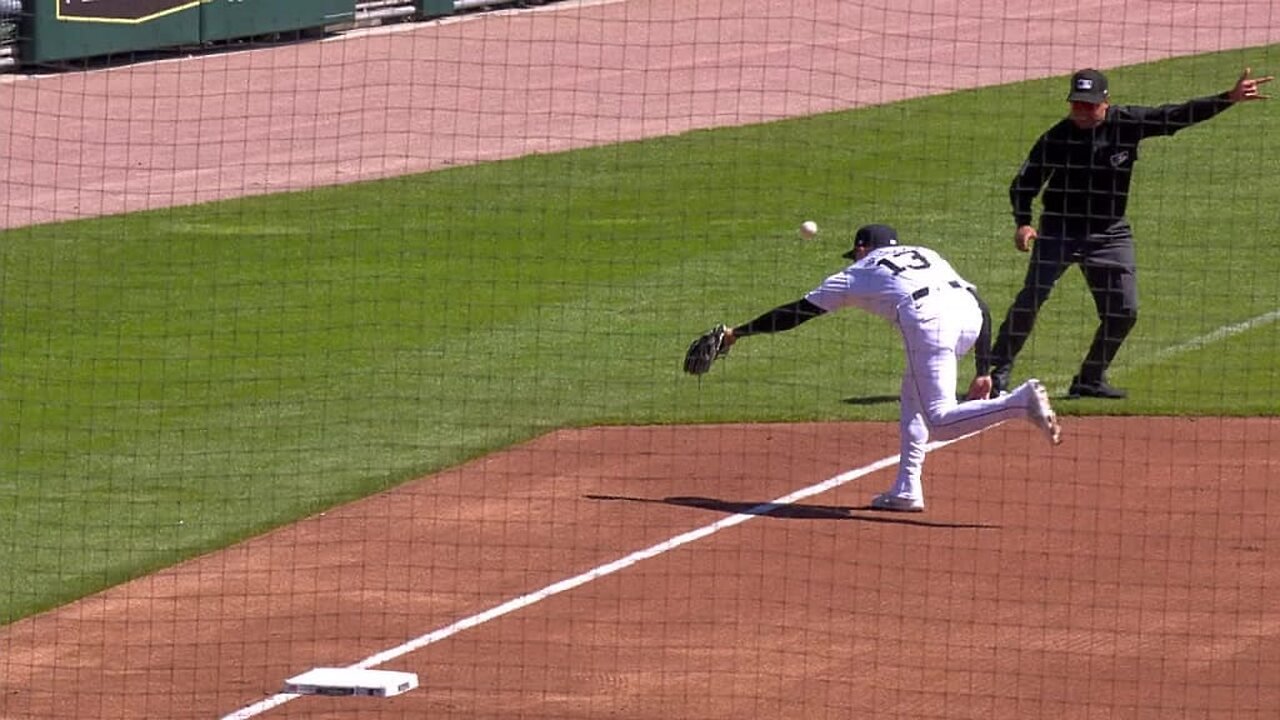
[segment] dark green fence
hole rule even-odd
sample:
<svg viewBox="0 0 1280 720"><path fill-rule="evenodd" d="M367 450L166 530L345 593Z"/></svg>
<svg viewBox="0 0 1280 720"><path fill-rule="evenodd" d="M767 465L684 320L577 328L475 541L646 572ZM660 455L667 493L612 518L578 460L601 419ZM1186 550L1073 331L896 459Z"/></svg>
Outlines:
<svg viewBox="0 0 1280 720"><path fill-rule="evenodd" d="M22 64L35 64L197 44L235 38L320 28L354 20L356 0L27 0L23 10L28 14L18 57Z"/></svg>
<svg viewBox="0 0 1280 720"><path fill-rule="evenodd" d="M356 0L214 0L200 5L200 15L202 40L207 42L275 33L319 29L325 26L350 21L354 18Z"/></svg>
<svg viewBox="0 0 1280 720"><path fill-rule="evenodd" d="M22 63L40 63L77 58L93 57L143 49L195 44L200 41L199 1L189 0L25 0L24 11L30 14L19 54Z"/></svg>

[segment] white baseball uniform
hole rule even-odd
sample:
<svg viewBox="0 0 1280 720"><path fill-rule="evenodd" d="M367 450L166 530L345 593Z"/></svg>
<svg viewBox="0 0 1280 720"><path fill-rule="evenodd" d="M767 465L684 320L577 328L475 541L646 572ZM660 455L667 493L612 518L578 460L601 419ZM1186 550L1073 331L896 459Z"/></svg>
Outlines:
<svg viewBox="0 0 1280 720"><path fill-rule="evenodd" d="M1025 418L1035 398L1030 381L995 399L958 402L956 394L958 376L957 361L972 348L983 327L982 310L968 283L936 252L924 247L900 245L871 250L865 257L830 277L804 297L809 302L827 312L855 306L885 319L900 330L907 358L901 388L901 457L896 480L888 495L923 503L922 469L929 439L953 439L1010 419Z"/></svg>

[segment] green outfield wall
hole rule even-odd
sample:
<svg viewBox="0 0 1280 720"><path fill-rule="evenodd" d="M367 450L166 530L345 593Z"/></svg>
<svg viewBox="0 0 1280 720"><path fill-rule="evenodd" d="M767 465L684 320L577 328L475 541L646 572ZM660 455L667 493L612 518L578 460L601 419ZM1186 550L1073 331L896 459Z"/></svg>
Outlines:
<svg viewBox="0 0 1280 720"><path fill-rule="evenodd" d="M356 0L26 0L24 10L30 15L20 54L22 64L38 64L189 45L245 37L310 29L353 20Z"/></svg>
<svg viewBox="0 0 1280 720"><path fill-rule="evenodd" d="M419 17L430 18L453 14L455 11L455 0L414 0L414 4Z"/></svg>
<svg viewBox="0 0 1280 720"><path fill-rule="evenodd" d="M206 42L275 33L321 28L328 25L351 21L354 17L356 0L213 0L200 3L202 41Z"/></svg>

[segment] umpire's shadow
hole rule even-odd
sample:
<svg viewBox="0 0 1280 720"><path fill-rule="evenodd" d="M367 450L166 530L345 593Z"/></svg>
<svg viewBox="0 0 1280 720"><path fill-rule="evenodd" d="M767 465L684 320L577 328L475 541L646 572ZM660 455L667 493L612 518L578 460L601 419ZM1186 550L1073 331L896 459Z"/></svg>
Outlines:
<svg viewBox="0 0 1280 720"><path fill-rule="evenodd" d="M928 520L913 514L879 510L866 506L844 506L730 501L694 496L672 496L659 499L612 495L587 494L586 499L601 501L619 501L668 505L695 508L732 515L743 514L794 520L850 520L864 522L909 525L928 527L970 529L994 529L1002 526L982 523L963 523Z"/></svg>

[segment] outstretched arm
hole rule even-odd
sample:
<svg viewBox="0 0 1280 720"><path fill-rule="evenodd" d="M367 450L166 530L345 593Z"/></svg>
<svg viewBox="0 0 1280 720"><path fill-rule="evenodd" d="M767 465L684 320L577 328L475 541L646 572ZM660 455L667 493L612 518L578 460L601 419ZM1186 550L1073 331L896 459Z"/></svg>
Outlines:
<svg viewBox="0 0 1280 720"><path fill-rule="evenodd" d="M686 374L701 375L709 371L716 359L725 355L738 338L753 334L778 332L790 329L815 317L823 314L827 311L804 298L774 309L745 324L732 328L718 325L694 340L685 353L683 366Z"/></svg>
<svg viewBox="0 0 1280 720"><path fill-rule="evenodd" d="M729 329L726 336L730 345L739 338L755 334L764 334L785 331L828 312L806 299L802 299L775 308L744 324Z"/></svg>
<svg viewBox="0 0 1280 720"><path fill-rule="evenodd" d="M1213 96L1195 99L1179 104L1164 105L1156 108L1135 108L1144 136L1171 135L1184 128L1210 119L1237 103L1268 99L1270 96L1259 93L1259 86L1272 81L1272 76L1253 78L1251 68L1245 68L1231 89Z"/></svg>

